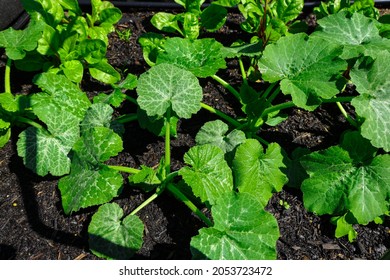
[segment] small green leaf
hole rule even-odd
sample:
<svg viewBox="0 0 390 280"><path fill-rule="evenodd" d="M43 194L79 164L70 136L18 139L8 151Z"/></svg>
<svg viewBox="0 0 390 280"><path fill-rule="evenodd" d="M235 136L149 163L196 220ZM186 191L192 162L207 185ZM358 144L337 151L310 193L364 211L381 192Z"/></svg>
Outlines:
<svg viewBox="0 0 390 280"><path fill-rule="evenodd" d="M77 49L80 56L86 60L89 64L93 64L98 63L104 59L106 54L106 45L102 40L96 39L86 39L79 43Z"/></svg>
<svg viewBox="0 0 390 280"><path fill-rule="evenodd" d="M233 191L233 179L231 170L225 160L223 151L217 147L206 143L205 145L192 147L184 156L185 163L189 165L182 168L179 173L183 178L187 185L189 185L192 189L194 194L202 200L202 202L207 202L212 205L216 203L214 202L225 193Z"/></svg>
<svg viewBox="0 0 390 280"><path fill-rule="evenodd" d="M297 18L301 13L303 9L304 5L304 1L302 0L285 0L281 1L279 0L271 3L270 9L273 16L273 17L281 20L285 23L287 23Z"/></svg>
<svg viewBox="0 0 390 280"><path fill-rule="evenodd" d="M212 4L202 11L201 15L200 13L201 23L202 27L211 32L216 31L222 27L225 23L227 16L227 10L219 5L212 3Z"/></svg>
<svg viewBox="0 0 390 280"><path fill-rule="evenodd" d="M5 48L8 58L15 60L19 60L24 58L27 51L33 51L37 46L38 40L41 38L45 24L43 22L32 20L29 24L27 28L23 30L14 30L13 28L9 28L5 30L0 32L0 47Z"/></svg>
<svg viewBox="0 0 390 280"><path fill-rule="evenodd" d="M158 177L158 172L161 170L141 165L141 171L133 175L128 178L130 184L136 185L139 189L140 188L145 191L150 191L158 187L161 183L160 179ZM160 167L164 165L159 165L159 169Z"/></svg>
<svg viewBox="0 0 390 280"><path fill-rule="evenodd" d="M152 16L151 22L157 29L166 32L174 33L177 32L181 34L182 35L184 35L181 30L178 23L177 16L173 14L164 12L159 12Z"/></svg>
<svg viewBox="0 0 390 280"><path fill-rule="evenodd" d="M212 208L212 214L214 222L214 227L210 228L203 228L199 230L199 235L193 237L190 244L192 253L195 259L232 260L249 260L276 259L276 242L279 237L279 231L276 219L270 214L264 211L262 206L257 199L247 193L240 193L236 195L232 192L223 194Z"/></svg>
<svg viewBox="0 0 390 280"><path fill-rule="evenodd" d="M230 152L234 150L236 146L240 144L245 141L246 137L245 138L245 133L240 130L234 130L230 132L230 133L226 135L228 131L228 125L223 122L219 120L214 120L216 121L211 121L204 124L196 136L196 143L200 145L211 144L221 148L224 153Z"/></svg>
<svg viewBox="0 0 390 280"><path fill-rule="evenodd" d="M84 68L82 64L79 60L73 60L69 61L65 61L62 66L61 68L67 78L76 83L80 83L83 77L83 74Z"/></svg>
<svg viewBox="0 0 390 280"><path fill-rule="evenodd" d="M112 122L113 109L109 105L102 103L91 104L93 105L87 110L83 121L80 123L81 133L84 133L89 130L99 126L113 129L112 128L113 123Z"/></svg>
<svg viewBox="0 0 390 280"><path fill-rule="evenodd" d="M123 210L115 203L102 205L92 217L91 222L88 227L89 241L90 250L96 255L101 258L122 260L131 258L137 250L141 248L143 241L143 236L144 226L141 220L135 215L124 216Z"/></svg>
<svg viewBox="0 0 390 280"><path fill-rule="evenodd" d="M347 69L347 63L337 57L341 54L342 49L339 45L335 45L332 40L325 40L315 37L311 38L304 34L300 33L289 36L280 38L275 44L268 45L265 49L262 57L259 62L259 68L263 75L264 80L271 82L281 81L281 89L284 94L291 94L294 103L299 107L309 110L315 109L321 102L321 98L326 99L331 98L339 93L345 83L342 77L342 73Z"/></svg>
<svg viewBox="0 0 390 280"><path fill-rule="evenodd" d="M11 130L10 128L6 129L3 127L1 128L0 129L0 148L4 147L8 142L11 136ZM0 126L4 126L5 125L3 120L0 119Z"/></svg>
<svg viewBox="0 0 390 280"><path fill-rule="evenodd" d="M233 163L233 169L235 180L235 185L240 192L244 192L252 194L264 207L267 204L272 195L271 193L280 191L287 182L287 176L280 170L286 167L283 162L283 157L281 153L281 147L276 143L271 143L265 153L259 141L252 139L248 139L243 143L237 149Z"/></svg>
<svg viewBox="0 0 390 280"><path fill-rule="evenodd" d="M148 116L164 116L168 109L171 108L176 113L179 118L189 118L200 110L200 102L202 98L202 89L197 78L190 72L170 64L163 63L153 67L139 77L137 92L139 96L137 100L140 107L147 112Z"/></svg>
<svg viewBox="0 0 390 280"><path fill-rule="evenodd" d="M118 87L122 89L131 90L135 89L137 87L138 81L137 76L136 76L132 74L128 74L125 79L118 84Z"/></svg>
<svg viewBox="0 0 390 280"><path fill-rule="evenodd" d="M142 129L146 129L154 134L158 136L164 136L166 132L166 122L165 118L161 117L152 116L152 117L147 115L146 111L139 108L138 107L137 113L137 117L139 124ZM170 117L170 133L173 137L177 137L177 126L179 119L177 116L174 115Z"/></svg>
<svg viewBox="0 0 390 280"><path fill-rule="evenodd" d="M103 162L116 155L124 148L120 137L110 129L103 127L96 127L85 132L81 138L76 143L73 148L74 153L72 159L71 174L60 179L58 186L61 192L62 200L62 205L66 214L77 211L81 208L102 204L110 201L120 193L123 181L123 179L119 171L114 170L103 164Z"/></svg>
<svg viewBox="0 0 390 280"><path fill-rule="evenodd" d="M348 236L348 239L351 243L355 241L357 237L357 233L353 227L353 225L347 222L346 219L346 215L339 217L335 217L331 219L332 224L336 224L335 237L338 238L342 237L346 235Z"/></svg>
<svg viewBox="0 0 390 280"><path fill-rule="evenodd" d="M165 52L159 54L157 58L157 64L164 63L169 63L192 72L196 77L207 77L216 74L219 69L226 69L226 63L223 56L222 50L223 46L214 39L209 38L192 41L188 39L176 38L170 38L165 41L164 48Z"/></svg>
<svg viewBox="0 0 390 280"><path fill-rule="evenodd" d="M38 45L37 49L38 53L42 54L43 55L48 55L48 56L56 54L58 50L60 42L60 37L58 31L52 27L48 25L45 25L42 37L38 40Z"/></svg>
<svg viewBox="0 0 390 280"><path fill-rule="evenodd" d="M114 84L120 81L121 75L115 70L116 69L112 66L104 59L99 62L98 63L89 65L89 71L92 77L104 83L109 84Z"/></svg>
<svg viewBox="0 0 390 280"><path fill-rule="evenodd" d="M355 108L358 115L365 119L361 127L361 131L362 135L371 141L372 145L378 148L382 148L389 153L390 149L390 122L387 120L390 112L390 83L387 75L383 75L390 72L390 53L387 51L382 51L377 59L373 61L369 58L365 58L359 61L357 65L350 71L351 80L356 86L357 91L360 93L360 96L354 98L351 103Z"/></svg>

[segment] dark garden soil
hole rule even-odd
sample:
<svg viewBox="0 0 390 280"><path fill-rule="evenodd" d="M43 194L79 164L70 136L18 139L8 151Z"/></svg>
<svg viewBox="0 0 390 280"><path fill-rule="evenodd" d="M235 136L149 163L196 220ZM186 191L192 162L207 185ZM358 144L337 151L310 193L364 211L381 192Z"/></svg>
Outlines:
<svg viewBox="0 0 390 280"><path fill-rule="evenodd" d="M98 208L92 207L67 216L63 212L57 185L58 179L50 176L41 178L23 166L22 160L16 153L17 132L13 134L12 141L0 150L0 259L99 259L88 251L88 239L87 228L92 215ZM326 216L319 217L306 211L303 206L301 192L295 189L285 188L282 192L275 194L267 208L278 219L281 235L277 243L278 259L379 259L390 246L390 219L386 219L383 225L370 224L366 226L357 226L358 237L356 242L350 244L347 238L335 239L334 234L334 227ZM134 258L138 259L191 259L189 244L190 240L203 225L184 205L177 202L169 193L165 193L138 213L145 224L144 244ZM348 124L335 105L321 107L313 112L295 109L288 110L288 119L276 127L266 127L258 133L266 140L278 142L289 155L296 147L304 147L314 150L322 149L337 143L341 132L348 128ZM133 11L125 14L117 28L121 30L131 29L133 33L129 41L121 40L117 33L112 33L108 55L110 62L125 75L126 71L138 75L147 69L137 39L139 35L148 31L154 31L149 22L152 12ZM124 141L124 151L109 163L137 168L141 165L156 166L163 155L164 147L163 140L140 128L137 123L126 124L126 135ZM183 154L194 144L194 137L203 123L216 118L205 111L201 111L190 120L184 120L179 123L178 137L172 141L172 169L177 171L182 165ZM239 115L240 107L224 89L211 80L202 79L201 83L204 89L204 102L211 105L234 117ZM136 207L150 195L125 184L123 193L116 200L127 214ZM218 39L227 45L238 38L240 16L230 15L227 27L217 33ZM13 69L14 92L33 92L34 87L30 85L31 78ZM228 64L228 69L217 74L233 84L239 80L237 63L232 59ZM106 92L110 89L87 78L82 87L91 96L100 92ZM116 114L134 112L135 106L125 102ZM3 77L5 56L0 60L0 76ZM353 94L353 89L349 89L345 94ZM288 206L279 205L281 201L286 202ZM127 93L135 97L135 92Z"/></svg>

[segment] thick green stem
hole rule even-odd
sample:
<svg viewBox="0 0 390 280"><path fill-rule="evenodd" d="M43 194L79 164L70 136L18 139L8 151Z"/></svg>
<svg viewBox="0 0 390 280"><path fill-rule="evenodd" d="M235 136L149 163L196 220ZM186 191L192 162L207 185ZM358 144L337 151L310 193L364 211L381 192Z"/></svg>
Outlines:
<svg viewBox="0 0 390 280"><path fill-rule="evenodd" d="M140 170L138 169L133 168L124 166L118 166L108 165L109 168L115 170L122 172L133 174L136 174L140 172Z"/></svg>
<svg viewBox="0 0 390 280"><path fill-rule="evenodd" d="M340 102L336 102L336 103L340 110L343 115L350 124L356 128L358 128L359 125L358 124L346 111Z"/></svg>
<svg viewBox="0 0 390 280"><path fill-rule="evenodd" d="M171 132L170 125L171 109L170 107L167 111L166 115L165 134L165 174L164 178L170 174L171 157L170 142L170 138Z"/></svg>
<svg viewBox="0 0 390 280"><path fill-rule="evenodd" d="M295 106L294 102L290 101L288 102L282 103L268 108L264 110L261 117L263 117L273 112L285 109L290 108Z"/></svg>
<svg viewBox="0 0 390 280"><path fill-rule="evenodd" d="M9 57L7 60L5 71L5 75L4 84L5 92L8 93L12 93L11 90L11 78L10 80L11 67L12 61Z"/></svg>
<svg viewBox="0 0 390 280"><path fill-rule="evenodd" d="M228 83L224 80L218 76L216 75L212 75L211 77L218 82L224 87L230 91L238 100L241 100L239 92L235 89Z"/></svg>
<svg viewBox="0 0 390 280"><path fill-rule="evenodd" d="M206 104L201 102L201 106L204 110L205 109L210 112L215 114L228 122L232 125L236 127L240 127L242 124L236 120L227 115L220 111Z"/></svg>
<svg viewBox="0 0 390 280"><path fill-rule="evenodd" d="M136 100L136 99L126 95L125 98L129 101L135 104L136 105L138 105L137 101Z"/></svg>
<svg viewBox="0 0 390 280"><path fill-rule="evenodd" d="M244 66L243 62L241 58L238 59L241 73L242 77L245 83L246 81L247 83L247 76Z"/></svg>
<svg viewBox="0 0 390 280"><path fill-rule="evenodd" d="M167 186L167 189L175 196L181 201L193 212L208 226L212 228L213 224L204 214L204 213L199 210L183 193L177 188L172 184L170 182Z"/></svg>
<svg viewBox="0 0 390 280"><path fill-rule="evenodd" d="M130 213L130 215L134 215L136 214L146 206L148 205L159 196L160 193L155 193L151 196L140 205L134 210Z"/></svg>
<svg viewBox="0 0 390 280"><path fill-rule="evenodd" d="M126 123L134 121L136 121L138 118L137 114L128 114L120 116L115 120L118 122L123 124Z"/></svg>

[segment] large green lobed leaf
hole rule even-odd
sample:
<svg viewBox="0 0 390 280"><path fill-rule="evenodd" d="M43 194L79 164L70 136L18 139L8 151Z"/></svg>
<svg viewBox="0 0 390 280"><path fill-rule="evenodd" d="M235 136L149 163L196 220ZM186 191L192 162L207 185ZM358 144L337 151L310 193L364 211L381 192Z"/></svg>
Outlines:
<svg viewBox="0 0 390 280"><path fill-rule="evenodd" d="M260 143L256 140L252 139L248 139L238 147L233 162L233 169L235 181L235 187L241 192L250 193L264 206L266 205L271 197L273 192L277 192L281 190L283 186L287 183L287 176L281 170L286 167L283 162L283 157L281 153L281 147L275 143L271 143L265 152Z"/></svg>
<svg viewBox="0 0 390 280"><path fill-rule="evenodd" d="M104 127L95 127L95 128L85 131L83 136L76 143L73 148L74 153L72 160L71 172L68 176L61 178L58 185L61 192L63 209L65 213L69 213L90 206L106 203L119 194L122 186L123 179L119 171L111 169L103 163L111 157L116 156L123 148L122 140L118 135L108 128Z"/></svg>
<svg viewBox="0 0 390 280"><path fill-rule="evenodd" d="M226 64L222 52L223 45L218 42L214 39L210 39L210 38L194 40L178 38L170 38L165 41L164 46L165 52L159 54L157 58L157 63L170 63L187 70L193 73L195 76L204 78L216 74L219 69L226 69Z"/></svg>
<svg viewBox="0 0 390 280"><path fill-rule="evenodd" d="M190 72L174 65L163 63L153 67L139 77L138 85L137 89L138 97L137 101L141 109L145 110L149 116L157 116L161 117L165 115L168 110L172 109L179 118L190 118L192 114L194 114L200 110L200 102L202 99L202 89L197 78Z"/></svg>
<svg viewBox="0 0 390 280"><path fill-rule="evenodd" d="M225 194L218 199L212 210L213 219L215 224L212 228L203 228L199 230L199 234L191 239L191 251L195 259L232 260L245 260L276 259L276 242L279 237L279 231L276 219L272 215L265 211L259 201L251 195L247 193L243 193L235 194L232 192Z"/></svg>
<svg viewBox="0 0 390 280"><path fill-rule="evenodd" d="M321 215L326 214L342 215L349 212L353 215L359 224L366 224L389 211L390 183L390 157L388 154L375 156L375 149L371 147L369 141L361 137L358 132L354 132L346 134L341 146L334 146L322 151L316 152L302 157L301 163L308 173L310 177L303 181L302 188L305 207L309 210Z"/></svg>
<svg viewBox="0 0 390 280"><path fill-rule="evenodd" d="M226 162L224 158L224 152L219 147L208 144L192 147L184 156L185 163L189 165L182 168L179 173L187 184L191 187L194 194L202 200L202 202L207 202L212 205L213 205L218 198L225 193L233 191L233 179L231 170Z"/></svg>
<svg viewBox="0 0 390 280"><path fill-rule="evenodd" d="M342 51L341 47L333 42L314 37L309 37L302 33L291 35L292 36L283 37L274 44L268 45L265 49L258 65L264 80L272 83L280 81L281 89L284 94L290 94L296 106L309 110L313 110L321 103L321 99L330 99L340 92L345 83L342 78L342 74L347 68L347 63L338 57Z"/></svg>
<svg viewBox="0 0 390 280"><path fill-rule="evenodd" d="M328 41L336 43L344 47L341 57L344 59L348 59L356 57L363 53L377 51L385 49L390 49L390 40L381 37L375 20L366 17L360 13L355 13L351 16L348 16L348 12L341 12L326 17L317 21L320 27L318 31L314 32L311 36L321 38Z"/></svg>

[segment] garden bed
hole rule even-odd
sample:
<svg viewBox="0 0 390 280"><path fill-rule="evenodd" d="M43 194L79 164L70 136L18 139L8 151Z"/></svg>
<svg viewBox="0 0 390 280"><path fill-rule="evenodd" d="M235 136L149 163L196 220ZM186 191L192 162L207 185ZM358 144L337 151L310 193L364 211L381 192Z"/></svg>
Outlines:
<svg viewBox="0 0 390 280"><path fill-rule="evenodd" d="M99 259L89 251L87 228L92 216L98 207L90 207L69 215L64 214L57 185L58 178L49 176L39 177L25 167L22 160L16 153L17 133L14 133L9 143L0 150L0 259ZM331 225L329 216L318 216L307 212L303 206L302 194L298 189L284 188L281 192L274 194L266 209L277 218L280 231L280 237L277 242L277 259L379 259L390 247L390 222L387 218L382 225L371 223L366 226L355 226L358 235L355 242L350 243L347 237L334 238L335 226ZM134 259L191 259L191 255L189 242L202 226L202 222L183 204L166 192L138 213L145 226L143 247L135 254ZM289 118L275 127L264 126L260 134L266 141L279 143L289 155L296 147L305 147L315 151L327 148L338 143L342 132L350 126L335 105L326 104L311 112L296 108L286 110ZM154 30L150 23L153 11L126 11L116 28L120 31L131 29L132 34L128 41L124 39L117 33L110 34L110 45L107 53L110 64L123 73L127 71L138 76L149 68L144 61L141 48L137 42L140 35ZM140 128L137 123L129 123L125 125L124 150L116 157L110 160L110 164L120 165L138 168L142 165L157 166L164 153L164 139ZM179 170L183 165L183 156L195 143L195 136L205 122L216 119L215 115L200 110L192 119L179 121L177 137L172 140L172 170ZM216 108L230 116L237 117L240 111L240 106L227 90L210 79L202 79L201 83L203 90L203 102ZM123 209L127 215L150 195L125 183L124 190L119 197L114 199ZM225 27L215 34L208 34L204 36L216 36L225 45L232 43L240 33L239 24L242 19L239 14L230 13ZM36 86L30 84L31 78L14 70L11 77L14 83L13 92L32 93ZM80 86L91 97L110 89L87 76ZM218 74L234 86L239 77L237 60L229 59L228 68ZM136 108L131 102L125 102L115 111L117 115L133 112ZM0 67L4 72L5 58L3 55ZM127 93L135 97L135 91ZM347 108L352 113L352 108Z"/></svg>

